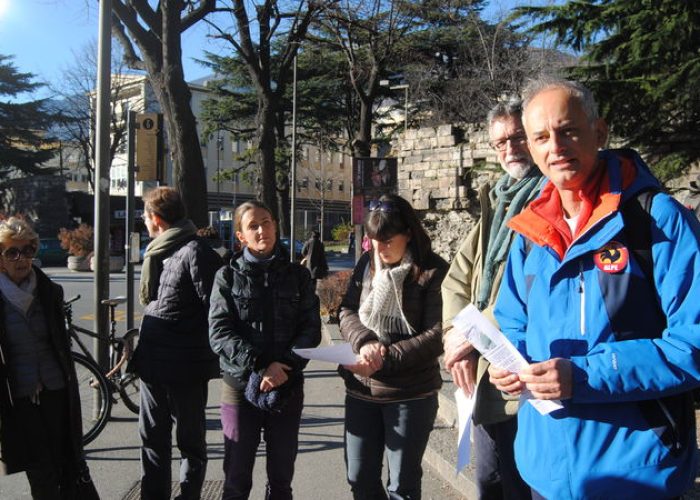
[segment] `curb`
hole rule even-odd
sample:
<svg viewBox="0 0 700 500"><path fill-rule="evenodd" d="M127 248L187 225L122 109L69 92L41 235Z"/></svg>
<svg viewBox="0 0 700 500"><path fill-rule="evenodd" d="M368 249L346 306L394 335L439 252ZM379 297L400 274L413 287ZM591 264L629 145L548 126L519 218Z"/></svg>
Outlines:
<svg viewBox="0 0 700 500"><path fill-rule="evenodd" d="M438 411L438 417L436 421L423 457L423 463L429 467L458 494L466 498L477 498L477 492L472 470L469 466L463 471L458 474L455 473L456 465L457 417L457 408L452 395L455 389L449 376L443 373L443 386L438 395L439 406ZM324 341L329 344L342 342L337 325L322 322L322 336Z"/></svg>

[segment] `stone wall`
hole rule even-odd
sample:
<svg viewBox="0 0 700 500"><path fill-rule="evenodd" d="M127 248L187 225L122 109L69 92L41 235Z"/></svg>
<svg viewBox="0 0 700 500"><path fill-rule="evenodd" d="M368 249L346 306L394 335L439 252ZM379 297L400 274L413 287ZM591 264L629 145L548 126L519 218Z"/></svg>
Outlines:
<svg viewBox="0 0 700 500"><path fill-rule="evenodd" d="M393 155L398 158L398 191L400 195L410 201L416 210L420 211L436 252L449 261L457 250L459 244L478 219L479 211L476 192L481 185L500 176L501 172L495 153L488 143L488 132L473 126L459 127L452 125L445 125L434 128L410 129L393 143Z"/></svg>
<svg viewBox="0 0 700 500"><path fill-rule="evenodd" d="M502 173L495 153L488 143L488 135L485 129L474 126L459 127L452 125L443 126L408 130L392 143L392 156L398 157L398 191L401 196L410 201L415 209L419 211L432 241L433 250L447 260L451 260L461 242L480 216L475 193L483 183L495 181ZM667 188L682 203L694 209L700 217L700 164L694 164L686 175L667 183ZM696 187L690 188L692 181Z"/></svg>

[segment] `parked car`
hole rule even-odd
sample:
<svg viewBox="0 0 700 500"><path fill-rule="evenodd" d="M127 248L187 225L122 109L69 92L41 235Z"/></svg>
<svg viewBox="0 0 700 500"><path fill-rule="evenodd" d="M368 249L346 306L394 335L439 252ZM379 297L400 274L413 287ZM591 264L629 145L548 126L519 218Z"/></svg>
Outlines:
<svg viewBox="0 0 700 500"><path fill-rule="evenodd" d="M300 240L296 240L294 245L295 249L295 259L300 261L301 257L301 253L303 248L304 243ZM289 252L290 246L290 238L280 238L280 242Z"/></svg>
<svg viewBox="0 0 700 500"><path fill-rule="evenodd" d="M65 266L68 254L66 250L61 248L59 238L45 238L39 240L39 248L34 263L40 267L43 266Z"/></svg>

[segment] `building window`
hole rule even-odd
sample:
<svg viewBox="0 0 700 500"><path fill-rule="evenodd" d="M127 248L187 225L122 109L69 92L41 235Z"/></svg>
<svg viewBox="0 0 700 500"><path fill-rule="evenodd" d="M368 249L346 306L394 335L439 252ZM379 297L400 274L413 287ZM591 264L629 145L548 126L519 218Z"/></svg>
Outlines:
<svg viewBox="0 0 700 500"><path fill-rule="evenodd" d="M340 192L344 192L344 182L343 180L339 180L338 183L338 191Z"/></svg>

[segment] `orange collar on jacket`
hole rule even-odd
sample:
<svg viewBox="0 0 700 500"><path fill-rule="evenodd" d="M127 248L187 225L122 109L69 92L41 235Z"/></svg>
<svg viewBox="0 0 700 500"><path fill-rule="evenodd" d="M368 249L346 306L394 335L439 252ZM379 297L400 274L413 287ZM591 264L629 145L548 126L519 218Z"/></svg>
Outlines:
<svg viewBox="0 0 700 500"><path fill-rule="evenodd" d="M547 246L556 252L560 259L563 259L566 252L576 238L588 230L604 217L618 209L621 198L620 186L610 186L610 175L606 164L599 160L600 165L592 175L586 187L579 192L582 203L576 230L575 237L572 237L568 226L564 220L560 194L550 180L545 185L540 196L532 202L519 214L513 217L507 224L510 228L526 237L539 246ZM622 189L628 187L636 178L636 168L632 159L620 157L622 172Z"/></svg>

